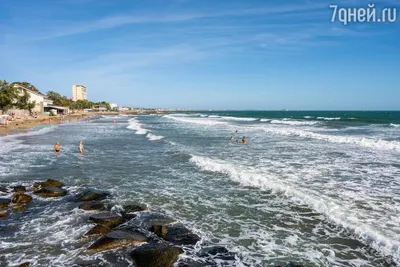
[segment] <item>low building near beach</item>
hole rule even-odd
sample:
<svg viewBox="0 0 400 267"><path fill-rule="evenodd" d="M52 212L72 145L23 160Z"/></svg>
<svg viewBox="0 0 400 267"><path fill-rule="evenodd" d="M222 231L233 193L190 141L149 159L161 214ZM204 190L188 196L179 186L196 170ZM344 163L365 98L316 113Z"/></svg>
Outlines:
<svg viewBox="0 0 400 267"><path fill-rule="evenodd" d="M44 110L44 99L45 95L37 91L38 92L29 89L19 84L14 84L14 88L16 88L20 91L18 92L21 96L22 95L26 92L28 93L30 97L29 101L31 102L35 101L36 105L35 106L32 110L32 112L43 114Z"/></svg>

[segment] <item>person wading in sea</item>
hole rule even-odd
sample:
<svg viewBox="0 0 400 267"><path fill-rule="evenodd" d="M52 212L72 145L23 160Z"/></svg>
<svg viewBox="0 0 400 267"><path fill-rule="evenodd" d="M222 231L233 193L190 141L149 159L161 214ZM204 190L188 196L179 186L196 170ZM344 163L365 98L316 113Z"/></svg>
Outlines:
<svg viewBox="0 0 400 267"><path fill-rule="evenodd" d="M60 144L61 143L57 142L56 143L54 146L54 151L56 152L60 152Z"/></svg>
<svg viewBox="0 0 400 267"><path fill-rule="evenodd" d="M79 153L83 153L84 151L82 140L80 140L78 146Z"/></svg>

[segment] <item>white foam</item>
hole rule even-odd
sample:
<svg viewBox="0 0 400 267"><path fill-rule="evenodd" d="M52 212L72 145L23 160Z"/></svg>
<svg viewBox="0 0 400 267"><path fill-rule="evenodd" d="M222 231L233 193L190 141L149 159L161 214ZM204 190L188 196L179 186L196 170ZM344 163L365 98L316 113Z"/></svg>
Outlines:
<svg viewBox="0 0 400 267"><path fill-rule="evenodd" d="M242 121L254 121L258 120L257 118L253 118L239 117L223 116L220 118L226 120Z"/></svg>
<svg viewBox="0 0 400 267"><path fill-rule="evenodd" d="M133 118L128 121L129 125L127 127L128 129L135 130L136 132L136 134L141 135L145 134L149 131L143 128L142 129L142 124L138 122L136 118Z"/></svg>
<svg viewBox="0 0 400 267"><path fill-rule="evenodd" d="M283 119L281 120L271 120L270 123L275 124L295 125L315 125L319 124L319 122L303 121L298 121L287 119Z"/></svg>
<svg viewBox="0 0 400 267"><path fill-rule="evenodd" d="M390 123L390 126L393 127L400 127L400 125L398 124L396 124Z"/></svg>
<svg viewBox="0 0 400 267"><path fill-rule="evenodd" d="M272 119L260 119L260 122L268 122L272 121Z"/></svg>
<svg viewBox="0 0 400 267"><path fill-rule="evenodd" d="M308 119L313 118L315 117L311 116L304 116L304 118Z"/></svg>
<svg viewBox="0 0 400 267"><path fill-rule="evenodd" d="M317 119L322 120L339 120L342 118L338 117L333 117L335 118L327 117L317 117Z"/></svg>
<svg viewBox="0 0 400 267"><path fill-rule="evenodd" d="M337 143L358 145L364 147L382 150L400 151L400 142L396 141L390 141L378 139L373 139L364 137L348 136L331 135L321 134L303 130L288 128L281 129L273 128L265 128L264 126L263 130L268 133L287 136L295 136L314 139L321 140L333 143Z"/></svg>
<svg viewBox="0 0 400 267"><path fill-rule="evenodd" d="M214 125L227 124L227 122L212 120L201 118L188 118L176 117L168 115L163 116L166 118L172 119L179 122L196 124L205 125Z"/></svg>
<svg viewBox="0 0 400 267"><path fill-rule="evenodd" d="M148 140L153 141L160 140L164 138L164 136L160 136L154 135L150 133L149 132L146 136Z"/></svg>
<svg viewBox="0 0 400 267"><path fill-rule="evenodd" d="M392 238L392 236L386 236L374 227L359 219L355 216L349 216L349 214L354 214L353 210L349 210L338 200L333 199L328 196L323 195L306 188L300 188L290 183L286 183L284 179L281 179L261 168L253 168L231 163L226 161L199 156L192 155L190 161L205 171L215 172L225 174L234 181L239 183L244 186L249 186L259 188L263 190L270 190L274 193L282 194L290 198L297 203L305 204L311 207L316 211L325 215L327 219L351 231L362 240L367 243L375 249L388 256L393 256L394 260L400 262L400 241ZM290 239L286 241L293 243L297 240Z"/></svg>

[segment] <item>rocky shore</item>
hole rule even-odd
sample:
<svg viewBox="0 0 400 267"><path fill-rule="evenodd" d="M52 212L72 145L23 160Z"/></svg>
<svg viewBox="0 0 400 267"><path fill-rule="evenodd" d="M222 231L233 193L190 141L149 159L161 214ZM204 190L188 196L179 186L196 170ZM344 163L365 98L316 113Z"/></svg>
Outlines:
<svg viewBox="0 0 400 267"><path fill-rule="evenodd" d="M19 212L27 210L34 199L32 195L41 198L62 198L72 205L88 213L87 223L92 225L91 229L82 235L82 239L87 240L81 254L90 255L124 248L136 267L168 267L172 266L185 267L228 266L235 266L240 259L238 255L221 246L202 241L201 237L173 219L165 215L148 211L146 206L140 203L125 205L113 202L112 196L107 192L86 188L75 194L69 194L63 182L52 179L35 183L27 187L21 185L10 187L0 188L0 212L0 220L6 220ZM77 267L82 266L102 266L97 259L91 260L77 258L73 266ZM18 266L22 267L35 266L27 259ZM283 267L300 267L300 265L289 263L285 265L275 265ZM186 252L192 250L192 254Z"/></svg>

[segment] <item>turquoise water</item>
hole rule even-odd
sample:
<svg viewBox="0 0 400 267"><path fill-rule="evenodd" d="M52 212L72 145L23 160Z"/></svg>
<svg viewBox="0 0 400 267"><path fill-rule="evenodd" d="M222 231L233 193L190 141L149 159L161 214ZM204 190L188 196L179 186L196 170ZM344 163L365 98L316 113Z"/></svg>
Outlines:
<svg viewBox="0 0 400 267"><path fill-rule="evenodd" d="M116 204L139 202L147 204L151 211L168 215L183 223L203 238L200 244L219 244L238 254L235 266L271 266L294 261L307 266L394 266L400 263L400 127L400 112L308 111L196 111L162 116L103 116L90 121L36 130L18 135L0 137L0 186L22 183L28 185L33 181L53 178L63 180L71 194L87 187L110 191L113 197L110 201ZM1 220L0 260L11 265L27 260L35 262L39 266L70 266L79 258L98 258L104 266L131 266L132 262L124 249L95 255L87 255L84 250L91 242L79 237L92 227L86 223L88 213L79 210L64 198L51 200L35 197L28 211ZM77 153L77 143L82 138L86 152L83 156ZM61 142L62 152L59 156L51 151L56 141ZM246 136L249 141L246 145L229 140L232 135L236 139ZM186 250L186 256L195 257L196 248Z"/></svg>

